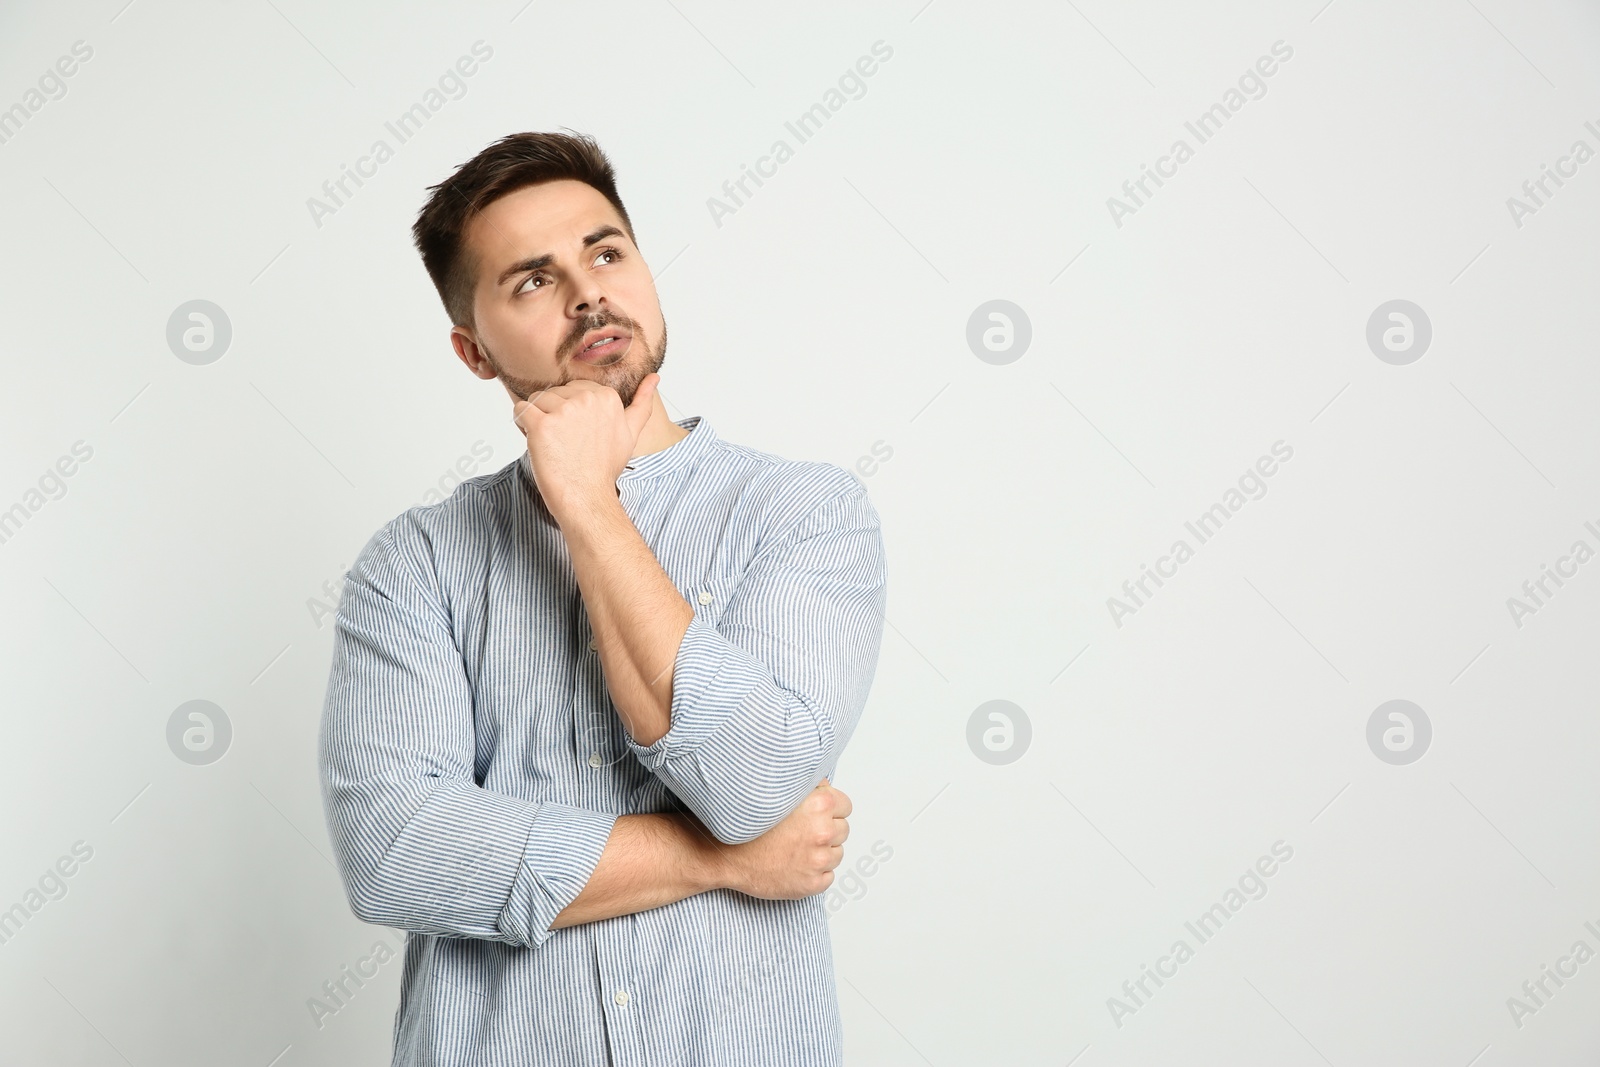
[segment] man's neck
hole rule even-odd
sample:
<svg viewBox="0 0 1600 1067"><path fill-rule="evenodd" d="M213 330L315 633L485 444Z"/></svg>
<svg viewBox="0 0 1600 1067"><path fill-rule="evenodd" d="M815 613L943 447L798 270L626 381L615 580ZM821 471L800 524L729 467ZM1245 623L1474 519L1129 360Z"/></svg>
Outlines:
<svg viewBox="0 0 1600 1067"><path fill-rule="evenodd" d="M688 435L690 431L671 421L658 394L653 400L653 408L652 413L640 434L633 457L637 457L659 451L671 446Z"/></svg>

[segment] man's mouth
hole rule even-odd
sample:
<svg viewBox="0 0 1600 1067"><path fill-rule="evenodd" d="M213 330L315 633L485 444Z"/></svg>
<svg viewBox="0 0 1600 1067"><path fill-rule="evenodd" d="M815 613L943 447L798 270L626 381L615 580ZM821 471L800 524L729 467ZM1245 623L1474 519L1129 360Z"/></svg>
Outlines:
<svg viewBox="0 0 1600 1067"><path fill-rule="evenodd" d="M607 333L593 339L589 345L576 353L574 358L589 363L603 361L626 350L631 339L629 335L622 333Z"/></svg>

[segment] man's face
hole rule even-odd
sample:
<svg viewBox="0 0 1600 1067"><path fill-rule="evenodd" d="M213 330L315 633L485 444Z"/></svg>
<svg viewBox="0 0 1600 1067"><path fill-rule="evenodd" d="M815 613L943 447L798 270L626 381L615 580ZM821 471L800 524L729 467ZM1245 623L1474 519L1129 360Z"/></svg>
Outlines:
<svg viewBox="0 0 1600 1067"><path fill-rule="evenodd" d="M494 201L470 220L464 234L464 249L475 269L474 327L454 326L451 338L461 359L481 378L497 377L520 398L582 378L615 388L625 406L631 403L640 381L663 365L667 333L650 271L612 205L592 185L568 179L523 187ZM608 335L619 341L579 358L589 342Z"/></svg>

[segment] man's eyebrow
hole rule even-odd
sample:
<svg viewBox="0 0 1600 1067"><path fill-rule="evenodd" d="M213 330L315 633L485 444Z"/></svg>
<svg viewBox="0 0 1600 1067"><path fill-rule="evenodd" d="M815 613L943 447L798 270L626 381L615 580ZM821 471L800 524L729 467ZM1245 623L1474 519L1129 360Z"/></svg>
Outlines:
<svg viewBox="0 0 1600 1067"><path fill-rule="evenodd" d="M553 252L520 261L506 268L497 279L497 285L503 285L514 276L541 269L550 265L554 260ZM626 237L625 233L617 227L609 224L600 227L584 237L582 245L586 248L610 237Z"/></svg>

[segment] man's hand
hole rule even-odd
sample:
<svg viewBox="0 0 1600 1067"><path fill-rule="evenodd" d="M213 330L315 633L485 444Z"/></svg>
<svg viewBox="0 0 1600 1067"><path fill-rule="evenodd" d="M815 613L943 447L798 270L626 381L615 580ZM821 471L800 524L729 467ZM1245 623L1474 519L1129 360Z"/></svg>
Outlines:
<svg viewBox="0 0 1600 1067"><path fill-rule="evenodd" d="M660 375L653 372L642 380L630 405L624 408L617 390L597 382L581 379L535 393L529 400L514 402L513 420L526 437L536 486L558 519L563 509L583 506L589 500L616 499L616 481L632 456L645 425L651 415Z"/></svg>
<svg viewBox="0 0 1600 1067"><path fill-rule="evenodd" d="M781 822L762 836L744 844L721 847L719 858L722 872L721 885L752 896L767 899L801 899L827 890L834 879L834 870L843 860L843 844L849 833L847 818L852 809L850 798L825 779Z"/></svg>

